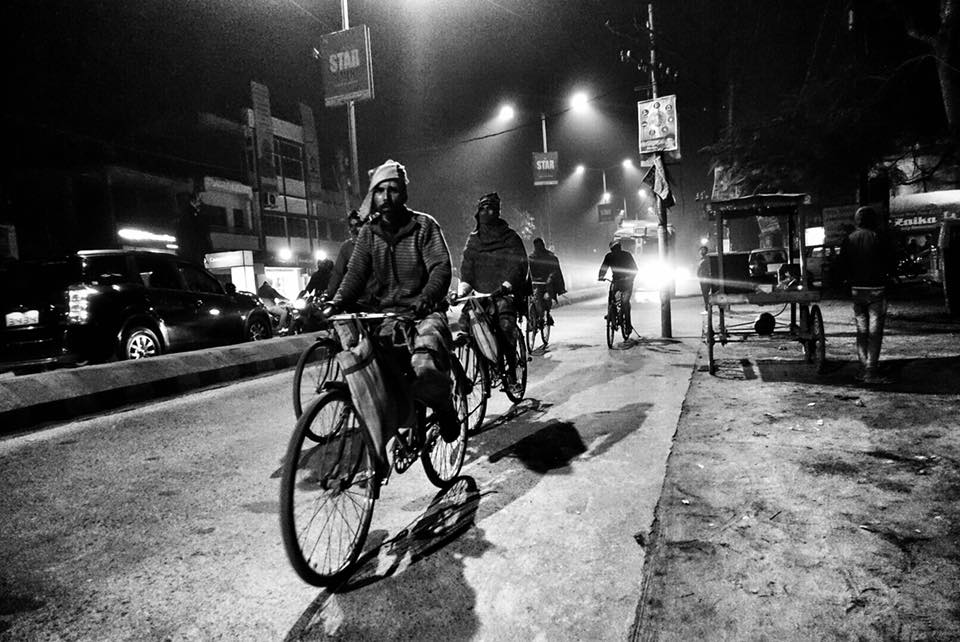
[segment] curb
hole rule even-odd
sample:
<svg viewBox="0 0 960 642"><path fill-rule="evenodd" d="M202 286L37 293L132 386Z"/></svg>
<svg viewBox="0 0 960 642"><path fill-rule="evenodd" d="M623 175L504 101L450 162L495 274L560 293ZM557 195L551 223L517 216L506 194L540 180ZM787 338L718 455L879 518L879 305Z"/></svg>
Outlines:
<svg viewBox="0 0 960 642"><path fill-rule="evenodd" d="M7 434L51 422L75 419L79 417L136 403L219 385L242 378L251 377L294 366L303 350L315 340L315 334L309 334L159 356L149 359L119 362L28 375L0 381L0 434Z"/></svg>

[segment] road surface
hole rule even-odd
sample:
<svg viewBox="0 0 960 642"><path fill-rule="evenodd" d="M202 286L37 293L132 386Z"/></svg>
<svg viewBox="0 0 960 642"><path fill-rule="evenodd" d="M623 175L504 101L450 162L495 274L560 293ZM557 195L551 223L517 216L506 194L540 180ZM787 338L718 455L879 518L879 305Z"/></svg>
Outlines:
<svg viewBox="0 0 960 642"><path fill-rule="evenodd" d="M495 391L482 432L471 440L462 479L450 492L437 494L417 464L402 476L394 475L377 503L364 560L345 592L333 594L302 583L288 565L278 534L278 467L294 420L290 399L292 370L0 441L0 556L0 639L243 639L591 640L624 639L635 616L646 542L673 434L695 361L701 320L698 297L673 301L673 340L661 340L659 303L635 303L634 324L642 338L606 349L603 333L603 298L558 309L551 349L532 358L527 398L515 407ZM459 527L434 519L439 504L454 508Z"/></svg>

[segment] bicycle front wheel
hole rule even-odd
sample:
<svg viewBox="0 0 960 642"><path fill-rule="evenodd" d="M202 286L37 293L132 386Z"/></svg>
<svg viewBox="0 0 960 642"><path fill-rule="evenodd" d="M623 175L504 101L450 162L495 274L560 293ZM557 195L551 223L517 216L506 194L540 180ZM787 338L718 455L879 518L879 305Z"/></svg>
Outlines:
<svg viewBox="0 0 960 642"><path fill-rule="evenodd" d="M466 378L465 384L467 389L465 396L466 400L468 417L468 432L475 432L481 427L484 419L490 390L490 383L484 360L473 340L458 341L456 348L456 355Z"/></svg>
<svg viewBox="0 0 960 642"><path fill-rule="evenodd" d="M421 461L426 475L432 484L440 488L446 488L459 475L465 458L469 424L466 398L462 392L463 380L465 376L455 363L451 376L454 381L451 395L457 414L460 429L456 439L449 443L441 437L438 425L434 423L426 427L426 444L421 452Z"/></svg>
<svg viewBox="0 0 960 642"><path fill-rule="evenodd" d="M310 585L328 586L343 578L359 556L369 529L379 483L370 439L347 392L340 390L332 390L324 393L308 407L297 423L285 457L280 489L280 518L282 538L289 561L299 576Z"/></svg>
<svg viewBox="0 0 960 642"><path fill-rule="evenodd" d="M549 343L551 332L552 325L550 325L548 320L545 314L545 317L540 325L540 333L543 347Z"/></svg>
<svg viewBox="0 0 960 642"><path fill-rule="evenodd" d="M335 358L334 347L331 342L321 340L312 344L301 354L295 369L292 394L295 415L298 419L306 407L322 393L324 384L328 381L343 380L342 372Z"/></svg>
<svg viewBox="0 0 960 642"><path fill-rule="evenodd" d="M508 378L505 392L509 399L515 403L518 403L523 400L525 394L527 382L527 373L528 367L526 345L524 340L518 329L517 338L515 345L516 359L516 364L513 370L512 384ZM504 369L510 368L508 364L504 358Z"/></svg>

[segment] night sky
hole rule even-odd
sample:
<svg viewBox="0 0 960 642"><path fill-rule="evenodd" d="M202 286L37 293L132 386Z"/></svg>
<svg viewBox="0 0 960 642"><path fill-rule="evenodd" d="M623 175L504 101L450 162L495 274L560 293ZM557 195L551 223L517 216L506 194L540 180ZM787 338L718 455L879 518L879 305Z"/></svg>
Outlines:
<svg viewBox="0 0 960 642"><path fill-rule="evenodd" d="M546 113L550 149L560 151L562 176L579 163L606 168L611 189L636 196L635 185L624 185L618 163L627 156L637 159L636 87L650 82L632 63L620 63L621 48L647 57L646 43L616 36L606 23L625 36L636 34L632 19L646 20L646 4L615 0L349 0L351 26L366 24L371 30L376 99L357 106L361 174L389 156L409 166L411 206L431 213L452 228L461 223L481 193L497 190L503 195L505 208L537 209L540 195L532 185L530 153L541 149L540 112ZM339 0L15 0L4 4L9 94L4 106L5 120L15 134L38 127L137 147L145 132L155 131L177 115L208 111L234 119L249 102L249 81L267 84L275 116L297 121L297 101L312 105L320 131L322 162L333 164L334 150L347 147L345 108L325 109L318 63L310 55L321 34L341 28ZM680 0L654 3L659 57L679 78L660 80L659 94L677 94L683 162L671 168L679 202L669 213L691 255L704 225L694 194L711 189L707 156L699 150L714 141L727 121L727 80L735 79L734 119L774 109L804 78L813 64L830 64L844 4L828 0ZM560 247L594 243L591 211L600 191L600 172L592 172L582 190L556 190L553 204L555 237ZM593 117L581 118L566 112L566 98L577 88L592 96ZM503 100L514 102L518 118L509 126L491 122ZM469 139L513 128L510 132L476 141Z"/></svg>

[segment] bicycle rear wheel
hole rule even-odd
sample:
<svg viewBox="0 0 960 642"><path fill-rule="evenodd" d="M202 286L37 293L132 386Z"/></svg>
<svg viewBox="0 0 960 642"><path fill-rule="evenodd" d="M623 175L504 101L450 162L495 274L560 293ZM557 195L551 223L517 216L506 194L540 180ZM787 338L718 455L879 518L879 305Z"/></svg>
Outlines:
<svg viewBox="0 0 960 642"><path fill-rule="evenodd" d="M613 348L613 343L617 328L618 320L618 312L616 307L612 302L608 306L607 313L605 317L606 323L606 341L608 349Z"/></svg>
<svg viewBox="0 0 960 642"><path fill-rule="evenodd" d="M343 376L340 368L335 358L335 346L332 341L319 340L312 344L301 354L295 369L292 394L295 415L298 419L306 407L322 393L324 384L328 381L343 381Z"/></svg>
<svg viewBox="0 0 960 642"><path fill-rule="evenodd" d="M526 332L526 343L527 349L531 352L534 350L539 326L542 322L535 303L532 296L528 306Z"/></svg>
<svg viewBox="0 0 960 642"><path fill-rule="evenodd" d="M527 382L527 371L528 367L526 345L524 340L520 333L518 327L517 339L515 344L516 356L516 364L513 370L513 383L506 381L505 391L509 399L515 403L519 403L524 398ZM504 370L509 367L504 357Z"/></svg>
<svg viewBox="0 0 960 642"><path fill-rule="evenodd" d="M369 527L379 487L379 480L369 437L346 391L332 390L324 393L308 407L297 423L285 457L280 488L280 525L285 550L292 567L304 581L314 586L329 586L344 577L361 552Z"/></svg>
<svg viewBox="0 0 960 642"><path fill-rule="evenodd" d="M621 303L617 306L620 329L623 340L626 341L630 338L632 328L630 326L626 311L621 300Z"/></svg>
<svg viewBox="0 0 960 642"><path fill-rule="evenodd" d="M479 429L485 417L487 402L490 392L490 383L484 360L473 340L466 337L459 339L456 345L456 356L463 370L466 380L465 385L467 389L466 398L468 418L468 431L473 432Z"/></svg>
<svg viewBox="0 0 960 642"><path fill-rule="evenodd" d="M460 427L456 440L447 443L440 435L439 427L435 422L425 427L426 439L425 445L421 452L421 461L426 475L432 484L440 488L446 488L459 475L465 458L468 435L468 416L467 401L461 390L465 375L455 363L451 375L454 380L452 393L452 398L457 414Z"/></svg>

